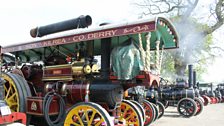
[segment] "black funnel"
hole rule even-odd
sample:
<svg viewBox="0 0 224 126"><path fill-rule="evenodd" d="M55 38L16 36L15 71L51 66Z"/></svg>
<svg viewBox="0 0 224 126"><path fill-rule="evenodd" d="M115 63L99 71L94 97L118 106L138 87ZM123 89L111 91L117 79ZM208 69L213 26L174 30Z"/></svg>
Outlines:
<svg viewBox="0 0 224 126"><path fill-rule="evenodd" d="M193 86L193 65L188 65L188 73L189 79L188 77L189 81L188 79L189 88Z"/></svg>
<svg viewBox="0 0 224 126"><path fill-rule="evenodd" d="M69 30L80 28L84 28L87 27L92 24L92 18L88 15L84 16L82 15L77 18L72 19L56 23L47 25L45 26L36 27L36 28L30 30L30 35L35 38L36 37L42 37L42 36L50 34L59 32Z"/></svg>
<svg viewBox="0 0 224 126"><path fill-rule="evenodd" d="M197 87L197 80L196 75L196 71L194 69L193 74L193 86L196 87Z"/></svg>

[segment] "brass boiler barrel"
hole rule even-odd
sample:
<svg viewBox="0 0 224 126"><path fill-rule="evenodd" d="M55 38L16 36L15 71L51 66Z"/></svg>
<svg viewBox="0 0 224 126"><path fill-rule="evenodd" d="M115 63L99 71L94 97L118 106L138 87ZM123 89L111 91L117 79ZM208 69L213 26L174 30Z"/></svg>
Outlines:
<svg viewBox="0 0 224 126"><path fill-rule="evenodd" d="M36 27L36 28L30 30L30 35L35 38L36 37L40 37L50 34L59 32L69 30L80 28L84 28L90 26L92 23L92 18L88 15L84 16L82 15L77 18L72 19L56 23L47 25L45 26Z"/></svg>
<svg viewBox="0 0 224 126"><path fill-rule="evenodd" d="M90 74L92 71L92 69L90 65L85 63L84 59L83 61L77 61L72 63L72 69L73 75L78 76L86 74Z"/></svg>

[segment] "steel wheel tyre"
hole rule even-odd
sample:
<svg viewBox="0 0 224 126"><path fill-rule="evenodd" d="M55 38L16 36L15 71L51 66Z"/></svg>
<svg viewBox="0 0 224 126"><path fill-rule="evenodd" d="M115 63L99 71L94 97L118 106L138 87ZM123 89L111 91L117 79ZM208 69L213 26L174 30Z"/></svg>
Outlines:
<svg viewBox="0 0 224 126"><path fill-rule="evenodd" d="M111 126L113 125L110 119L110 117L107 111L99 105L95 103L89 102L83 102L76 104L69 109L68 111L64 122L64 126Z"/></svg>
<svg viewBox="0 0 224 126"><path fill-rule="evenodd" d="M204 106L207 106L209 103L209 97L208 97L204 95L202 97L204 100Z"/></svg>
<svg viewBox="0 0 224 126"><path fill-rule="evenodd" d="M158 119L160 119L164 114L165 108L163 104L161 102L157 101L157 104L159 108L159 112Z"/></svg>
<svg viewBox="0 0 224 126"><path fill-rule="evenodd" d="M197 110L195 116L200 114L203 110L203 103L202 102L199 98L195 98L194 101L195 101L197 106Z"/></svg>
<svg viewBox="0 0 224 126"><path fill-rule="evenodd" d="M18 75L17 75L10 73L6 73L8 74L3 74L3 78L7 81L6 82L4 86L5 93L5 97L4 99L9 106L12 112L25 112L26 108L25 103L26 105L26 100L27 94L23 93L23 88L20 83L16 77L16 76L20 76Z"/></svg>
<svg viewBox="0 0 224 126"><path fill-rule="evenodd" d="M129 100L136 105L141 113L143 120L144 123L146 117L144 109L142 105L136 101L133 100Z"/></svg>
<svg viewBox="0 0 224 126"><path fill-rule="evenodd" d="M146 126L150 125L153 121L155 117L154 111L155 111L153 106L149 101L145 100L143 102L143 107L145 111L146 118L144 124L144 126Z"/></svg>
<svg viewBox="0 0 224 126"><path fill-rule="evenodd" d="M5 97L4 99L9 106L12 112L26 112L26 98L30 96L31 96L31 92L29 86L24 78L17 74L9 73L5 74L4 72L3 77L6 81L6 82L4 86L5 93ZM29 123L30 119L30 115L27 115L27 126Z"/></svg>
<svg viewBox="0 0 224 126"><path fill-rule="evenodd" d="M153 102L152 104L154 108L154 111L155 117L153 121L156 121L158 119L159 113L159 109Z"/></svg>
<svg viewBox="0 0 224 126"><path fill-rule="evenodd" d="M178 102L177 109L179 113L183 116L188 118L194 116L197 110L197 106L194 100L189 98L184 98L182 99Z"/></svg>
<svg viewBox="0 0 224 126"><path fill-rule="evenodd" d="M204 106L204 102L205 102L203 97L199 96L198 98L202 101L202 102Z"/></svg>
<svg viewBox="0 0 224 126"><path fill-rule="evenodd" d="M121 103L121 105L119 109L120 109L119 112L120 112L119 115L119 121L121 122L125 122L122 124L125 124L125 126L143 126L143 118L141 117L141 113L138 108L135 104L127 100L123 100Z"/></svg>

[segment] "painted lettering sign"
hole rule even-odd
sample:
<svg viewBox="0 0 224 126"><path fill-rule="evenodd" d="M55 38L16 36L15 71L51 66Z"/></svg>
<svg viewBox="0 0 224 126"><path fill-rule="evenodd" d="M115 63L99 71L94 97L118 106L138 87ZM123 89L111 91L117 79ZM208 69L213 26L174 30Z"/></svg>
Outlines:
<svg viewBox="0 0 224 126"><path fill-rule="evenodd" d="M30 43L25 44L21 45L14 46L3 48L3 53L10 52L12 52L24 50L50 46L66 44L76 42L91 40L105 38L117 36L127 35L130 34L134 34L138 33L147 32L155 30L155 21L150 21L152 22L143 23L141 24L129 25L121 27L118 27L107 29L90 32L83 33L79 34L74 34L74 35L57 38L46 40Z"/></svg>

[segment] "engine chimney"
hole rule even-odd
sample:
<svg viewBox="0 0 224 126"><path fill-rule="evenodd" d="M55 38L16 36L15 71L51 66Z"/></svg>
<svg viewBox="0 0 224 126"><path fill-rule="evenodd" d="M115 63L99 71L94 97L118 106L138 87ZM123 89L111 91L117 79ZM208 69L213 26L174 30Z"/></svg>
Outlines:
<svg viewBox="0 0 224 126"><path fill-rule="evenodd" d="M196 75L196 71L194 69L193 74L193 86L196 87L197 87L197 80Z"/></svg>
<svg viewBox="0 0 224 126"><path fill-rule="evenodd" d="M188 65L188 71L189 79L188 77L189 81L188 79L189 88L191 88L193 85L193 65Z"/></svg>
<svg viewBox="0 0 224 126"><path fill-rule="evenodd" d="M89 15L83 16L85 15L82 15L77 18L72 19L64 21L59 22L57 23L51 24L44 26L37 27L33 29L30 30L30 34L33 38L38 37L40 37L50 34L64 31L69 30L80 28L85 28L91 25L92 23L92 19Z"/></svg>
<svg viewBox="0 0 224 126"><path fill-rule="evenodd" d="M107 80L108 80L109 76L110 68L110 59L111 43L111 38L105 38L101 39L101 78ZM108 23L103 23L101 24L99 25L101 26L110 24Z"/></svg>

